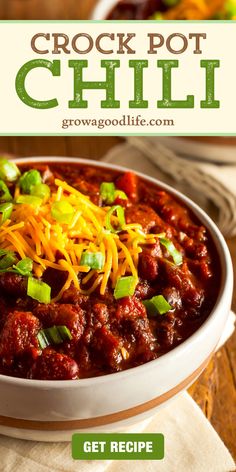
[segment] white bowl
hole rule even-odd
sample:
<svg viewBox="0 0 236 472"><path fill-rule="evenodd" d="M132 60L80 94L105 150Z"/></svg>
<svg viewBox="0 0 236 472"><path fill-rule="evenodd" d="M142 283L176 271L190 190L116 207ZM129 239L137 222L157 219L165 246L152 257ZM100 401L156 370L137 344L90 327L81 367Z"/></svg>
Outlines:
<svg viewBox="0 0 236 472"><path fill-rule="evenodd" d="M93 20L101 20L106 19L114 7L115 7L118 2L117 0L98 0L98 1L92 13L91 18Z"/></svg>
<svg viewBox="0 0 236 472"><path fill-rule="evenodd" d="M49 381L31 380L16 378L0 375L0 432L15 437L38 440L70 440L73 431L120 431L152 415L160 407L195 381L207 364L217 345L228 317L231 303L233 284L233 271L229 251L222 235L214 223L196 204L179 192L165 184L138 172L138 175L168 191L189 207L206 228L211 235L219 256L221 265L221 283L220 292L214 308L202 326L190 337L171 351L157 359L146 364L124 371L104 376L73 381ZM19 159L17 163L32 162L71 162L75 163L102 166L120 171L125 169L114 165L101 163L83 159L40 157Z"/></svg>

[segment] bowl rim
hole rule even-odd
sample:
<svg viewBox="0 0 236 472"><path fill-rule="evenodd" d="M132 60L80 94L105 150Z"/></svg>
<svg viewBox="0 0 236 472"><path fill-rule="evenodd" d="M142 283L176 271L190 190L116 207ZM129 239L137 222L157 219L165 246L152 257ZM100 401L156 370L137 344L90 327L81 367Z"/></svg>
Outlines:
<svg viewBox="0 0 236 472"><path fill-rule="evenodd" d="M91 13L90 18L93 20L102 20L107 19L107 17L111 12L114 7L119 3L119 0L110 0L108 5L108 3L107 0L98 0L97 4L96 4Z"/></svg>
<svg viewBox="0 0 236 472"><path fill-rule="evenodd" d="M125 379L126 377L136 373L153 369L158 362L159 368L174 356L182 355L189 349L190 345L198 342L217 317L221 316L221 309L228 300L228 296L232 297L233 285L233 266L229 250L224 238L217 226L204 210L201 209L196 203L179 191L167 184L157 179L127 167L121 166L104 161L76 157L56 156L34 156L32 157L21 157L12 159L16 164L35 163L46 162L44 163L56 162L88 165L101 168L105 168L122 172L131 171L141 178L154 184L167 191L186 205L207 228L213 240L220 260L222 275L219 292L214 307L204 322L194 333L173 349L157 358L144 364L121 371L96 377L84 378L76 380L43 380L27 379L0 374L0 382L7 384L14 384L20 386L37 387L45 390L46 388L55 389L65 388L68 389L79 387L87 387L109 382Z"/></svg>

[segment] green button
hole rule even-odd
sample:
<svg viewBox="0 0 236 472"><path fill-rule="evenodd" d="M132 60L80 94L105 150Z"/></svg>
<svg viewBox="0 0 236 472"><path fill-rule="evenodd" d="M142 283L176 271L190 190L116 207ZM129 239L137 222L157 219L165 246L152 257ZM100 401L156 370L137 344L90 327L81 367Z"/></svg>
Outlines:
<svg viewBox="0 0 236 472"><path fill-rule="evenodd" d="M142 433L136 434L122 433L114 433L110 434L106 433L91 433L85 434L75 433L72 438L72 456L74 460L162 460L164 457L164 436L160 433Z"/></svg>

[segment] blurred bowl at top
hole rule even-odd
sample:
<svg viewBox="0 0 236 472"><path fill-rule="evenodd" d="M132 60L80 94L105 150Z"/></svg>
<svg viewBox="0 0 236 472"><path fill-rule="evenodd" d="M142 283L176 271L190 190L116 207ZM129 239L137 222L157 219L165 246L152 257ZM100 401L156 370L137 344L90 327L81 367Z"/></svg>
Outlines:
<svg viewBox="0 0 236 472"><path fill-rule="evenodd" d="M148 19L161 20L230 20L236 20L236 4L235 0L225 1L227 0L219 0L209 1L205 0L201 1L193 0L172 0L171 2L166 0L109 0L99 0L93 12L92 18L98 20L104 19L123 20L144 20Z"/></svg>

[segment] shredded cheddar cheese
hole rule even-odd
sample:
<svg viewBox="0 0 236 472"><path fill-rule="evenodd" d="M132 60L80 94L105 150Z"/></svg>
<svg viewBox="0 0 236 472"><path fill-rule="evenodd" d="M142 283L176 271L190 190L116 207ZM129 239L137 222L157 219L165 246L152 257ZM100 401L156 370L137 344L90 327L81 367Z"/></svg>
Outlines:
<svg viewBox="0 0 236 472"><path fill-rule="evenodd" d="M184 19L189 20L203 20L211 18L215 15L219 14L219 12L224 12L226 8L226 0L180 0L174 7L168 8L166 12L163 15L163 19L174 20Z"/></svg>
<svg viewBox="0 0 236 472"><path fill-rule="evenodd" d="M88 295L99 287L100 294L105 294L108 282L114 288L119 277L126 275L132 275L138 280L138 267L139 255L142 251L142 246L146 244L152 244L156 242L159 235L144 233L140 224L124 224L119 233L111 232L106 229L106 216L111 207L100 207L93 203L88 196L83 194L63 181L56 179L55 184L57 188L46 202L36 207L26 203L19 204L15 203L10 219L6 220L0 227L0 247L4 249L14 251L22 258L28 257L33 260L33 274L40 279L48 268L63 271L67 274L67 279L62 288L53 301L58 301L73 282L77 290ZM51 209L55 202L68 202L73 209L72 219L65 223L57 221L52 215ZM99 252L104 256L104 265L102 269L96 270L80 263L81 256L84 251ZM112 213L111 218L112 225L117 225L118 217ZM19 197L19 188L16 192Z"/></svg>

